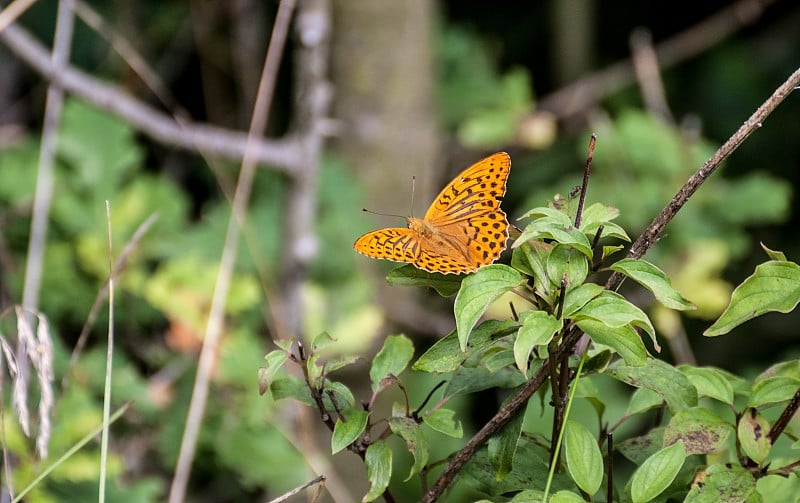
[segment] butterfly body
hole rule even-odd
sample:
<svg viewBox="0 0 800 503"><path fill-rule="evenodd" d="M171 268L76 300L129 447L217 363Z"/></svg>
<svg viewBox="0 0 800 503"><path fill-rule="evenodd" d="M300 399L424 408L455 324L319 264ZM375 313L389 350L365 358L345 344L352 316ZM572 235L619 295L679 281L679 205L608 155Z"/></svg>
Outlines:
<svg viewBox="0 0 800 503"><path fill-rule="evenodd" d="M410 263L423 270L445 274L473 272L480 267L494 262L505 248L508 235L508 224L505 213L500 209L500 199L505 194L506 182L510 169L510 157L504 152L499 152L476 163L462 172L441 191L422 219L413 217L407 217L408 228L392 228L380 229L361 236L354 244L355 250L370 257Z"/></svg>

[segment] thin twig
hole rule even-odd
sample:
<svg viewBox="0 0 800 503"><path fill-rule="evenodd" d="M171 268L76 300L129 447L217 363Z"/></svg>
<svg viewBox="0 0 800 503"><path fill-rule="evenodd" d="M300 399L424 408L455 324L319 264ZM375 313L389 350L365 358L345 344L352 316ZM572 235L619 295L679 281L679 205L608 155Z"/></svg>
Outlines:
<svg viewBox="0 0 800 503"><path fill-rule="evenodd" d="M64 92L57 81L52 81L48 87L46 101L38 170L37 182L35 190L30 234L26 265L22 304L26 313L35 312L38 307L41 284L49 214L53 194L55 154L64 96ZM74 24L74 18L71 8L72 0L61 0L58 5L52 60L52 68L56 75L63 71L68 62ZM29 375L28 360L25 356L28 351L26 343L21 339L17 349L17 357L19 374L14 387L27 387ZM20 414L27 413L27 405L17 401L17 405ZM11 29L10 25L0 35Z"/></svg>
<svg viewBox="0 0 800 503"><path fill-rule="evenodd" d="M326 478L323 474L314 479L300 486L295 488L272 500L268 503L280 503L285 501L289 498L301 492L307 488L317 484L324 485L326 480Z"/></svg>
<svg viewBox="0 0 800 503"><path fill-rule="evenodd" d="M189 116L188 112L180 106L172 93L159 76L130 42L116 30L95 10L87 3L82 0L75 0L75 14L98 34L103 37L153 93L163 105L182 121L188 120Z"/></svg>
<svg viewBox="0 0 800 503"><path fill-rule="evenodd" d="M24 13L27 9L31 7L36 0L15 0L3 9L0 12L0 31L3 31L3 29Z"/></svg>
<svg viewBox="0 0 800 503"><path fill-rule="evenodd" d="M257 96L234 198L223 249L199 362L175 473L172 482L169 498L170 503L180 503L184 501L192 462L206 405L212 369L222 331L224 314L233 274L233 268L238 251L240 228L244 223L257 161L255 140L263 135L272 102L274 85L295 5L295 0L282 0L279 5L269 47L266 54Z"/></svg>
<svg viewBox="0 0 800 503"><path fill-rule="evenodd" d="M296 169L295 164L299 156L299 144L296 138L289 136L277 140L259 138L249 147L246 133L202 123L186 122L180 123L172 117L129 95L119 87L101 81L74 67L65 66L62 71L57 71L44 46L17 24L12 24L0 33L0 40L18 57L45 78L60 85L65 91L117 116L152 139L163 144L207 155L236 160L242 160L246 148L250 148L256 161L290 174Z"/></svg>
<svg viewBox="0 0 800 503"><path fill-rule="evenodd" d="M157 213L154 213L138 227L121 253L113 267L111 274L97 294L76 343L71 355L68 370L65 374L62 380L62 390L68 384L71 371L74 367L88 339L89 332L94 324L99 313L103 301L105 300L109 290L111 278L119 276L127 265L127 260L138 244L157 218Z"/></svg>
<svg viewBox="0 0 800 503"><path fill-rule="evenodd" d="M424 503L431 503L437 500L446 488L450 486L458 473L484 443L493 435L522 407L526 405L528 400L540 387L547 377L549 364L546 360L533 377L496 413L494 417L481 428L453 458L434 484L420 500ZM794 89L800 84L800 69L798 69L775 92L740 129L712 157L686 184L679 193L687 192L686 199L698 187L693 185L697 177L701 182L710 175L720 162L741 144L763 121L776 106ZM582 331L575 329L566 336L556 352L551 357L557 359L569 353L582 336ZM637 242L642 244L636 248L643 253L652 243L652 239L647 240L644 236L657 236L663 228L656 220L644 232ZM618 280L613 283L610 277L605 288L612 289L618 284ZM661 213L667 213L675 202L674 198Z"/></svg>

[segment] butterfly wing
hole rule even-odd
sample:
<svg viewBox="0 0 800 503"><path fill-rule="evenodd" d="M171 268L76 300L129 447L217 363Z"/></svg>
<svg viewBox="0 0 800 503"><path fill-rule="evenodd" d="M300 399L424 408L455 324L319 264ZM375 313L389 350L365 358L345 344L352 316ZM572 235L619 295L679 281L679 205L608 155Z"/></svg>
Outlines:
<svg viewBox="0 0 800 503"><path fill-rule="evenodd" d="M411 229L403 228L386 228L370 232L359 237L354 244L354 249L361 254L378 259L385 259L401 262L415 263L420 252L420 245L418 237Z"/></svg>
<svg viewBox="0 0 800 503"><path fill-rule="evenodd" d="M459 251L472 266L471 270L494 262L505 248L508 235L508 222L505 214L500 207L500 199L505 193L507 180L510 170L510 156L504 152L499 152L479 161L462 172L442 190L426 213L425 220L431 224L440 240L446 241Z"/></svg>
<svg viewBox="0 0 800 503"><path fill-rule="evenodd" d="M475 270L476 266L467 261L461 256L448 254L443 250L438 250L435 245L420 238L419 234L410 229L402 228L386 228L367 233L357 239L354 245L354 249L361 254L375 258L410 263L421 269L431 272L438 272L446 274L468 272Z"/></svg>
<svg viewBox="0 0 800 503"><path fill-rule="evenodd" d="M462 220L467 220L476 215L484 215L500 209L500 199L504 196L506 189L506 183L510 170L510 156L504 152L498 152L474 164L463 171L446 186L442 190L427 211L424 219L437 226L444 226ZM503 220L506 215L501 210Z"/></svg>

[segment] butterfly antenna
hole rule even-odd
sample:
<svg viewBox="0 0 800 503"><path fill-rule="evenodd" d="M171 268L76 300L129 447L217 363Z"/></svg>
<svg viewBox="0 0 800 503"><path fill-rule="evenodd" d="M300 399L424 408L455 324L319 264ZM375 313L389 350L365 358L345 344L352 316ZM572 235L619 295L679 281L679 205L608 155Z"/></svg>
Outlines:
<svg viewBox="0 0 800 503"><path fill-rule="evenodd" d="M411 206L409 215L413 216L414 212L414 204L415 184L416 176L412 176L412 181L411 202Z"/></svg>
<svg viewBox="0 0 800 503"><path fill-rule="evenodd" d="M366 208L362 208L362 211L368 213L381 216L394 217L400 218L402 219L406 219L407 217L401 215L391 214L382 213L373 211Z"/></svg>

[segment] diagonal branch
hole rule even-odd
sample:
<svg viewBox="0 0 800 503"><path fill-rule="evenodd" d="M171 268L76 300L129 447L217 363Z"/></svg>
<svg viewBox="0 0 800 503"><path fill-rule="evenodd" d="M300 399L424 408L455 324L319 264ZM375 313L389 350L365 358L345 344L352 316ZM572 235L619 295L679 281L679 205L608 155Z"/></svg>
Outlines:
<svg viewBox="0 0 800 503"><path fill-rule="evenodd" d="M754 132L762 126L764 121L777 106L794 90L800 85L800 68L798 68L742 125L689 179L668 204L638 238L631 247L628 254L629 258L640 258L659 238L663 230L666 226L706 179L711 176L726 158L735 150ZM609 278L605 286L611 290L615 289L621 282L623 278L621 274L615 272Z"/></svg>
<svg viewBox="0 0 800 503"><path fill-rule="evenodd" d="M213 367L223 330L223 321L239 245L240 229L244 226L247 208L256 171L256 151L257 139L262 137L273 100L275 83L287 36L294 13L296 0L282 0L279 4L273 27L272 35L263 66L257 97L252 116L226 234L199 361L175 472L169 494L169 503L180 503L184 501L203 416L205 412Z"/></svg>
<svg viewBox="0 0 800 503"><path fill-rule="evenodd" d="M0 40L18 57L45 78L58 85L65 91L114 114L157 142L195 152L240 161L248 148L252 150L252 157L256 162L267 164L288 173L294 173L300 149L299 140L292 135L278 140L257 138L248 146L248 133L210 125L186 121L178 122L169 115L131 96L117 86L105 83L74 67L66 64L58 70L45 47L20 26L13 23L0 32Z"/></svg>
<svg viewBox="0 0 800 503"><path fill-rule="evenodd" d="M637 240L628 256L639 257L652 245L665 226L702 183L706 179L713 173L722 161L726 158L753 132L761 126L766 118L788 95L792 91L800 85L800 68L797 69L758 109L726 143L690 178L673 199ZM475 434L459 452L455 454L443 472L421 500L422 503L432 503L440 497L446 488L450 486L458 473L484 443L501 428L520 408L525 406L530 398L541 386L547 378L548 361L546 359L537 372L495 415L482 429ZM566 336L556 352L551 356L556 361L571 351L582 335L580 330L575 329ZM610 277L605 286L608 289L614 289L622 278Z"/></svg>

